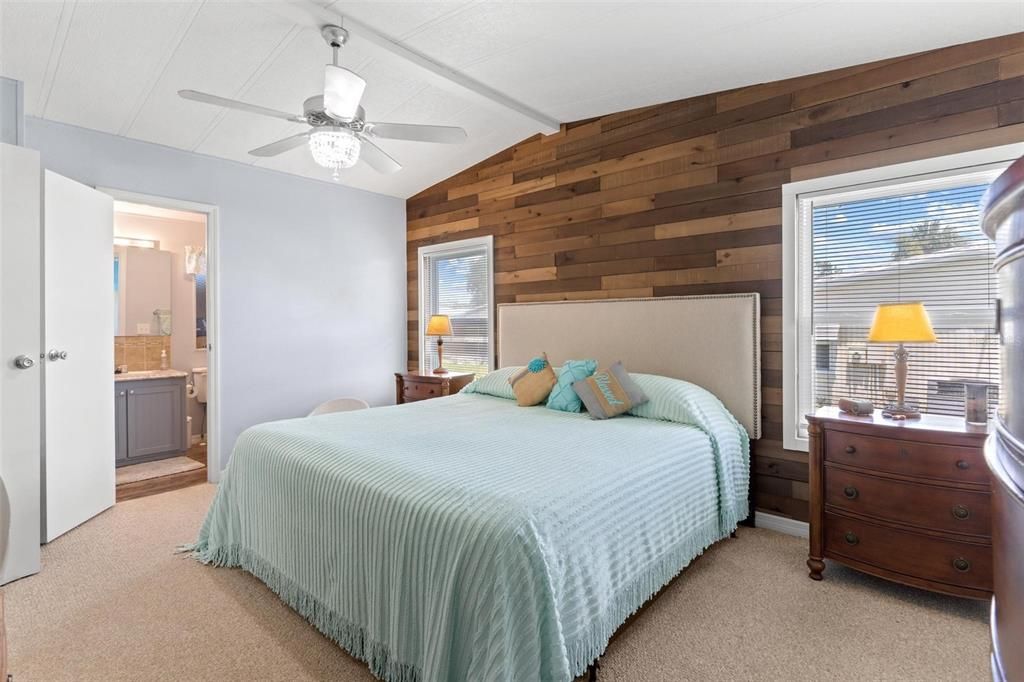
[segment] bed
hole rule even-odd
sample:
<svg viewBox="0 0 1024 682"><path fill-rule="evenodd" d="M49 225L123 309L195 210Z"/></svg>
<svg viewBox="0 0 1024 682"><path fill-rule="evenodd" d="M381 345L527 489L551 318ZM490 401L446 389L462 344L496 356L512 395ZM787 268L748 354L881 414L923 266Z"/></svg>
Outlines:
<svg viewBox="0 0 1024 682"><path fill-rule="evenodd" d="M758 301L756 295L606 301L595 303L498 306L498 348L500 364L514 368L544 349L554 363L572 357L620 359L652 400L606 422L540 407L520 408L510 398L501 370L456 395L424 402L257 425L242 434L194 549L195 557L211 565L240 567L259 578L318 629L369 666L374 675L390 682L425 680L573 680L599 656L618 627L705 548L728 535L748 513L749 438L758 436ZM587 336L594 315L621 322L599 340ZM730 362L699 381L682 381L717 359Z"/></svg>

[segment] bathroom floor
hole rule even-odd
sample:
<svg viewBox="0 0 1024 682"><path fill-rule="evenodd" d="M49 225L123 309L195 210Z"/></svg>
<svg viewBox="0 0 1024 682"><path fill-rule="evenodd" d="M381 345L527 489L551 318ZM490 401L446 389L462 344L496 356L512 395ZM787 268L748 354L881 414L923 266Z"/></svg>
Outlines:
<svg viewBox="0 0 1024 682"><path fill-rule="evenodd" d="M118 482L116 488L116 501L118 502L203 483L208 479L206 467L207 455L206 443L200 443L193 446L182 456L199 464L199 467L181 466L176 467L166 460L125 466L118 469Z"/></svg>

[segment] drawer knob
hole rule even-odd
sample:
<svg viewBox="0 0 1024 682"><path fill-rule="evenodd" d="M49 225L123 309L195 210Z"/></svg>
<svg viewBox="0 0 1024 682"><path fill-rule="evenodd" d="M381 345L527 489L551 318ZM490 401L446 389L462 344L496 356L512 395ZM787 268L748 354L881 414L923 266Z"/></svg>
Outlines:
<svg viewBox="0 0 1024 682"><path fill-rule="evenodd" d="M843 492L845 497L852 500L858 497L859 493L856 487L851 485L844 487Z"/></svg>
<svg viewBox="0 0 1024 682"><path fill-rule="evenodd" d="M956 467L961 470L966 470L970 468L969 463L965 460L960 459L956 463Z"/></svg>
<svg viewBox="0 0 1024 682"><path fill-rule="evenodd" d="M957 504L952 509L952 515L957 519L962 520L967 520L970 516L970 511L966 506L962 504Z"/></svg>
<svg viewBox="0 0 1024 682"><path fill-rule="evenodd" d="M847 544L851 545L855 545L859 544L859 538L856 534L851 531L847 531L844 538Z"/></svg>
<svg viewBox="0 0 1024 682"><path fill-rule="evenodd" d="M846 445L845 452L848 454L854 454L856 451L856 447L852 445L848 445L847 447Z"/></svg>
<svg viewBox="0 0 1024 682"><path fill-rule="evenodd" d="M966 559L962 557L958 557L953 560L952 564L955 569L960 572L965 572L969 571L971 567L971 563Z"/></svg>

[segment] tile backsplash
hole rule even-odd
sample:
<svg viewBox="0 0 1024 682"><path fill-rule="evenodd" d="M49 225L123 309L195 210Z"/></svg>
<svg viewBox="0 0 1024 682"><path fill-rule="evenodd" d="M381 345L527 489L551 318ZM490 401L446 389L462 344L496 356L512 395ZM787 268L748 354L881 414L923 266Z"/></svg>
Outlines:
<svg viewBox="0 0 1024 682"><path fill-rule="evenodd" d="M169 367L171 360L171 336L115 336L114 341L114 366L127 365L128 371L151 370L160 368L161 362L161 351L166 350Z"/></svg>

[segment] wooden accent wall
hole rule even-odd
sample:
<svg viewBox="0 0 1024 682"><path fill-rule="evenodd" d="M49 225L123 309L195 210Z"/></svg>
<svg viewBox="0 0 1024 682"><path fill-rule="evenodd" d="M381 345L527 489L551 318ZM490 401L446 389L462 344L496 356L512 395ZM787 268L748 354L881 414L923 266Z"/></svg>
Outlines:
<svg viewBox="0 0 1024 682"><path fill-rule="evenodd" d="M500 302L759 291L762 297L763 437L754 447L755 496L758 509L807 520L807 455L782 448L782 375L781 186L788 182L1014 142L1024 141L1024 32L844 69L686 99L564 125L558 134L532 137L407 200L408 238L409 365L417 367L417 248L423 245L490 234L495 236L495 299Z"/></svg>

